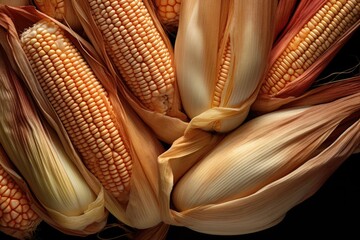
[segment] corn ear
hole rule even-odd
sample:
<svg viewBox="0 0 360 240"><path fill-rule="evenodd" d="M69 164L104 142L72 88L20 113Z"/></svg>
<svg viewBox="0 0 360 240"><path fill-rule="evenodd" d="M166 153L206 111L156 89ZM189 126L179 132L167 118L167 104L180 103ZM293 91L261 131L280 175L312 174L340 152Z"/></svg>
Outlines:
<svg viewBox="0 0 360 240"><path fill-rule="evenodd" d="M356 93L327 103L317 105L285 109L257 117L247 122L231 133L225 136L221 136L203 132L190 131L183 137L174 142L170 149L158 157L161 177L161 196L162 216L165 223L188 227L193 230L209 234L225 235L244 234L258 231L271 227L283 219L287 211L316 192L339 165L358 148L360 138L359 103L360 93Z"/></svg>
<svg viewBox="0 0 360 240"><path fill-rule="evenodd" d="M88 183L97 194L104 194L106 207L118 220L127 225L136 228L143 229L155 226L161 222L160 217L158 201L158 178L157 159L158 155L164 151L163 147L157 139L152 134L151 130L141 121L122 96L118 94L115 78L110 73L93 47L77 34L62 24L54 21L53 19L32 8L7 8L3 10L13 19L18 19L17 23L24 23L14 26L10 19L6 22L6 29L8 29L6 41L9 46L9 56L11 56L10 63L22 79L33 97L38 108L43 114L48 122L55 130L63 141L66 149L72 156L74 162ZM76 153L75 148L68 133L61 120L43 91L21 45L16 28L20 32L41 20L52 21L63 31L63 33L79 52L89 66L94 75L98 80L105 90L116 120L120 123L123 133L124 138L129 144L129 148L132 158L132 175L130 179L128 195L123 199L119 199L105 191L97 178L87 170L82 160ZM10 49L17 49L11 53Z"/></svg>
<svg viewBox="0 0 360 240"><path fill-rule="evenodd" d="M179 18L181 6L181 0L152 0L154 4L156 12L160 22L163 24L165 29L170 32L176 32L178 27Z"/></svg>
<svg viewBox="0 0 360 240"><path fill-rule="evenodd" d="M305 92L312 84L316 78L356 30L360 25L360 2L349 0L347 1L301 1L292 18L272 50L270 62L271 67L269 68L257 99L253 107L259 111L270 111L262 106L277 98L285 98L291 96L298 96Z"/></svg>
<svg viewBox="0 0 360 240"><path fill-rule="evenodd" d="M73 232L79 234L87 234L87 227L94 230L100 230L105 224L107 216L107 212L104 206L104 199L96 196L74 164L68 154L67 154L55 132L42 119L37 113L35 107L22 87L14 72L11 72L8 77L2 79L0 96L2 103L0 108L1 114L0 141L4 149L13 163L27 182L32 191L46 212L54 222L48 222L65 231ZM9 71L4 68L6 62L1 62L2 72ZM6 54L2 54L3 59Z"/></svg>
<svg viewBox="0 0 360 240"><path fill-rule="evenodd" d="M182 102L185 111L191 119L191 126L222 132L230 131L240 124L246 118L251 104L256 96L267 65L268 56L272 43L275 18L276 1L207 1L205 5L200 1L182 1L179 23L179 27L175 44L175 58L179 88Z"/></svg>
<svg viewBox="0 0 360 240"><path fill-rule="evenodd" d="M33 2L36 7L42 12L55 19L59 21L62 21L76 31L80 31L81 29L81 25L74 11L70 0L34 0Z"/></svg>
<svg viewBox="0 0 360 240"><path fill-rule="evenodd" d="M72 1L76 13L87 35L97 51L101 55L110 71L117 80L117 84L121 95L124 95L129 103L146 124L150 126L161 140L171 143L175 139L182 135L187 126L185 114L181 112L181 104L176 82L172 46L169 40L157 18L149 1L104 1L99 4L95 1Z"/></svg>
<svg viewBox="0 0 360 240"><path fill-rule="evenodd" d="M30 199L26 195L25 191L23 191L15 179L20 178L12 169L7 155L0 144L0 231L6 233L6 234L18 239L25 239L30 238L40 222L41 222L41 218L38 215L32 208Z"/></svg>

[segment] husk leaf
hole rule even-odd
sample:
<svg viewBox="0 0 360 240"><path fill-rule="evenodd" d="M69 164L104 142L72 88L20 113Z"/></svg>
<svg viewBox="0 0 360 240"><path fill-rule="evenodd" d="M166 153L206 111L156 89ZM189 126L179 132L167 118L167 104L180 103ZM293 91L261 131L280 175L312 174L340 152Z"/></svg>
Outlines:
<svg viewBox="0 0 360 240"><path fill-rule="evenodd" d="M279 0L278 3L276 13L276 22L275 33L275 37L279 35L281 32L287 25L292 16L291 16L294 10L296 9L298 2L297 0Z"/></svg>
<svg viewBox="0 0 360 240"><path fill-rule="evenodd" d="M258 114L262 114L264 113L273 111L277 109L285 108L293 106L303 106L329 102L337 99L343 97L353 94L360 91L360 76L356 76L345 79L342 79L338 81L334 82L329 82L310 90L299 96L277 97L273 97L269 98L264 96L259 96L252 106L252 110Z"/></svg>
<svg viewBox="0 0 360 240"><path fill-rule="evenodd" d="M30 0L0 0L0 4L2 4L12 6L23 6L30 5Z"/></svg>
<svg viewBox="0 0 360 240"><path fill-rule="evenodd" d="M270 113L253 119L225 137L212 151L186 173L177 184L173 192L173 201L176 208L183 211L199 206L218 203L246 196L256 191L270 182L283 176L295 169L309 159L312 155L316 153L337 127L342 120L347 118L357 110L354 106L341 101L342 106L332 105L331 111L325 112L324 108L318 108L318 116L310 118L308 114L313 114L316 108L312 107L311 111L305 112L307 108L286 109L281 111ZM338 117L332 117L335 111ZM356 98L352 103L356 105Z"/></svg>
<svg viewBox="0 0 360 240"><path fill-rule="evenodd" d="M194 149L192 143L197 142L198 134L181 142L175 141L172 147L159 157L159 163L161 178L161 196L162 215L165 223L187 227L197 231L209 234L231 235L255 232L271 227L282 220L287 211L315 193L338 166L359 147L360 136L359 103L360 94L358 93L329 103L290 110L284 110L259 117L249 121L221 140L212 145L205 141ZM180 185L188 175L200 173L207 163L201 163L212 156L216 157L209 162L207 173L189 184ZM245 147L247 141L249 146L242 156L258 155L250 164L244 164L241 156L231 152ZM182 198L172 200L177 194L182 194ZM194 190L198 186L203 186L197 194ZM183 210L174 208L180 205ZM194 161L193 154L198 156ZM265 156L276 156L269 159ZM239 145L233 149L231 145ZM184 169L183 165L190 166ZM241 165L236 165L236 160ZM283 136L283 140L277 137ZM237 155L231 159L231 155ZM177 188L186 187L182 190Z"/></svg>
<svg viewBox="0 0 360 240"><path fill-rule="evenodd" d="M175 44L175 57L180 94L185 111L188 115L195 122L193 126L199 127L205 130L212 130L220 132L227 132L240 125L247 115L251 104L254 100L253 95L257 93L267 66L268 55L273 41L273 27L275 20L276 1L218 1L206 1L206 5L200 1L182 1L178 32ZM230 65L223 88L220 94L220 101L215 106L214 102L222 59L228 44L230 44ZM199 115L201 120L195 120Z"/></svg>

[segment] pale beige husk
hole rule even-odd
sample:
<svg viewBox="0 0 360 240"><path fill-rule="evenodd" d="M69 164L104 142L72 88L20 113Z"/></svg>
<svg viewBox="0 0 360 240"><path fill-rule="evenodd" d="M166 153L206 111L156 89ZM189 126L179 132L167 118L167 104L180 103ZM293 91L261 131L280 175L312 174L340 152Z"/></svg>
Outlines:
<svg viewBox="0 0 360 240"><path fill-rule="evenodd" d="M70 29L53 19L30 7L23 8L5 8L1 10L11 15L13 19L17 18L16 28L10 19L1 23L9 30L5 33L7 37L6 42L11 64L24 82L30 93L34 97L37 107L44 115L46 119L59 135L67 153L71 155L75 164L95 193L101 195L105 198L105 206L118 220L127 225L136 228L143 229L153 227L157 225L161 222L159 209L158 194L158 176L157 159L158 155L164 151L163 147L150 130L137 116L133 110L126 103L126 97L118 95L115 81L91 45ZM87 170L79 157L75 156L75 151L61 122L43 93L33 73L19 42L17 28L20 31L43 18L53 21L61 27L69 38L79 50L98 78L108 93L109 98L117 118L122 124L122 131L126 136L125 140L129 143L133 161L132 175L130 186L130 194L126 196L127 200L120 202L105 191L98 180Z"/></svg>
<svg viewBox="0 0 360 240"><path fill-rule="evenodd" d="M170 144L179 137L182 136L187 126L187 118L185 114L181 112L181 104L176 82L174 85L174 102L171 108L172 110L171 115L166 115L151 111L143 106L140 102L129 90L125 85L111 60L106 52L104 39L91 14L89 3L86 1L80 1L72 0L73 7L87 35L97 51L104 61L112 75L117 79L116 81L120 93L141 118L154 132L159 139ZM167 36L157 18L152 7L148 0L143 0L162 38L169 50L171 55L174 53L170 42Z"/></svg>
<svg viewBox="0 0 360 240"><path fill-rule="evenodd" d="M162 217L165 223L187 227L196 231L210 234L231 235L255 232L271 227L283 219L287 211L309 197L316 192L339 165L359 148L360 134L359 106L360 94L358 92L330 102L313 106L304 106L291 109L286 109L257 117L247 122L231 133L225 136L197 130L188 131L183 137L174 142L170 149L159 156L160 180L160 196L162 211Z"/></svg>
<svg viewBox="0 0 360 240"><path fill-rule="evenodd" d="M190 0L182 2L179 21L179 27L175 43L175 59L179 89L184 110L191 119L190 125L205 130L212 130L220 132L227 132L239 126L247 116L251 105L255 99L265 71L267 67L268 57L273 41L276 7L277 1L219 1L215 0L207 1ZM215 105L214 98L222 57L229 41L231 51L230 64L223 89L220 94L220 102Z"/></svg>

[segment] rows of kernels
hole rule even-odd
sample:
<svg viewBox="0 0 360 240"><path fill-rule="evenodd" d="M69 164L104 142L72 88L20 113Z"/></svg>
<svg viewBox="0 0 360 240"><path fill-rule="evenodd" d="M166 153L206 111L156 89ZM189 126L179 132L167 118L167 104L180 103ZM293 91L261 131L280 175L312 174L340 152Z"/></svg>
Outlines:
<svg viewBox="0 0 360 240"><path fill-rule="evenodd" d="M152 19L143 2L138 0L130 1L123 0L119 1L93 0L89 0L92 14L98 26L104 37L106 44L106 50L130 89L133 93L145 106L151 110L165 114L169 111L173 101L173 85L175 80L175 76L170 53L154 24Z"/></svg>
<svg viewBox="0 0 360 240"><path fill-rule="evenodd" d="M99 81L73 44L64 35L63 31L53 23L48 21L41 21L22 34L21 42L38 80L48 99L56 111L72 141L89 170L98 178L107 190L117 196L129 187L132 164L131 158L120 134L114 114L106 92Z"/></svg>
<svg viewBox="0 0 360 240"><path fill-rule="evenodd" d="M50 16L55 18L59 20L62 20L64 16L64 10L65 12L64 5L64 0L35 0L34 2L37 7L41 11Z"/></svg>
<svg viewBox="0 0 360 240"><path fill-rule="evenodd" d="M19 187L5 170L0 166L0 225L4 227L16 229L20 231L24 231L31 230L35 222L37 222L39 218L38 216L30 207L28 198L26 196Z"/></svg>
<svg viewBox="0 0 360 240"><path fill-rule="evenodd" d="M286 49L276 61L271 68L265 81L261 89L261 93L272 94L276 94L288 84L296 79L315 62L317 58L327 50L330 46L337 39L360 18L360 2L357 0L350 0L336 1L329 1L320 9L291 41L288 45Z"/></svg>
<svg viewBox="0 0 360 240"><path fill-rule="evenodd" d="M155 5L160 19L163 24L172 26L176 26L178 25L180 10L181 0L155 0Z"/></svg>
<svg viewBox="0 0 360 240"><path fill-rule="evenodd" d="M212 107L216 107L220 106L222 93L226 82L228 78L230 67L231 55L230 40L228 40L221 59L220 67L217 80L215 87L214 93Z"/></svg>

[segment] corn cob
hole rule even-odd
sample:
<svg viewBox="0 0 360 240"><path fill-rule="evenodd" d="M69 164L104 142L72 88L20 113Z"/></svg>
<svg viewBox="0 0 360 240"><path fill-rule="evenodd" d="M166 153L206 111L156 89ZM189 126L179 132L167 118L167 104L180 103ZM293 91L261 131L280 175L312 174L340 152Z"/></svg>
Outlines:
<svg viewBox="0 0 360 240"><path fill-rule="evenodd" d="M40 221L41 221L39 217L33 210L30 205L29 200L19 186L13 179L5 170L0 163L0 231L4 231L6 233L15 237L19 237L31 235L31 234L36 228ZM1 145L0 146L0 159L7 157Z"/></svg>
<svg viewBox="0 0 360 240"><path fill-rule="evenodd" d="M165 25L168 28L174 29L177 28L179 19L180 10L181 0L153 0L155 6L157 10L157 14L161 23Z"/></svg>
<svg viewBox="0 0 360 240"><path fill-rule="evenodd" d="M350 0L336 1L332 0L326 2L318 11L303 27L293 38L282 53L276 60L269 70L267 77L261 88L261 94L274 95L281 91L283 89L290 83L294 81L300 76L325 52L330 48L332 44L346 32L354 23L360 19L360 2L356 0Z"/></svg>
<svg viewBox="0 0 360 240"><path fill-rule="evenodd" d="M49 0L51 1L45 0L35 0L34 3L40 11L41 11L54 18L58 20L62 20L65 12L64 9L64 4L65 6L64 0Z"/></svg>
<svg viewBox="0 0 360 240"><path fill-rule="evenodd" d="M174 91L175 75L170 52L156 27L154 22L143 1L136 0L134 1L102 1L88 0L92 15L96 23L104 38L106 51L123 77L127 85L133 93L145 107L153 111L164 114L171 115L174 98Z"/></svg>
<svg viewBox="0 0 360 240"><path fill-rule="evenodd" d="M132 164L128 143L121 136L121 128L113 112L111 103L107 97L107 93L79 52L58 26L47 20L42 20L21 34L21 43L39 82L45 94L60 118L74 145L80 154L85 164L92 173L97 177L107 190L117 197L129 190Z"/></svg>
<svg viewBox="0 0 360 240"><path fill-rule="evenodd" d="M42 12L53 18L54 18L59 21L62 21L69 25L75 30L79 30L81 27L79 20L73 10L70 0L34 0L34 5Z"/></svg>

